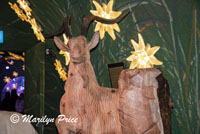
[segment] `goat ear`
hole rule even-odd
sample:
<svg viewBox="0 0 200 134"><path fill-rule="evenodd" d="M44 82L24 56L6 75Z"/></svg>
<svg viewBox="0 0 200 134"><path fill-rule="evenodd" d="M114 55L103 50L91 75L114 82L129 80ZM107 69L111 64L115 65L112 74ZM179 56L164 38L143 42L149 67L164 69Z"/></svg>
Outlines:
<svg viewBox="0 0 200 134"><path fill-rule="evenodd" d="M61 50L65 51L69 51L68 47L66 46L68 45L66 45L61 41L59 37L55 36L54 37L54 41L57 47Z"/></svg>
<svg viewBox="0 0 200 134"><path fill-rule="evenodd" d="M88 45L89 49L90 50L96 47L99 41L99 32L95 32L91 40Z"/></svg>

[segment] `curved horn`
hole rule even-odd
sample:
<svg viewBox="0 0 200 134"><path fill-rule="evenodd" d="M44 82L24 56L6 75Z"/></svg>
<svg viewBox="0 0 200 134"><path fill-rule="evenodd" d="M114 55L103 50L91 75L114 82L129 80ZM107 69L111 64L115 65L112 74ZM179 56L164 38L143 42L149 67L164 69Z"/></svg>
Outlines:
<svg viewBox="0 0 200 134"><path fill-rule="evenodd" d="M89 26L91 23L91 22L95 20L101 22L101 23L110 24L118 23L122 21L130 12L131 11L126 12L125 14L118 18L114 19L107 19L96 16L86 16L83 18L82 25L82 30L81 28L82 33L81 34L85 36L87 35L87 33Z"/></svg>
<svg viewBox="0 0 200 134"><path fill-rule="evenodd" d="M60 35L65 32L68 37L71 38L72 36L72 34L70 26L71 17L69 16L68 16L64 18L63 23L60 28L53 33L49 34L47 34L46 33L45 38L54 38L52 37Z"/></svg>

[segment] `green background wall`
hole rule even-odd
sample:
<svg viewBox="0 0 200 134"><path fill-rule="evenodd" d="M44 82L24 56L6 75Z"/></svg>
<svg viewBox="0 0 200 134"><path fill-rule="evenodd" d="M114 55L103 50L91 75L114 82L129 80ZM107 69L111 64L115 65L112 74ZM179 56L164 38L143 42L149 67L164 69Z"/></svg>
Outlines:
<svg viewBox="0 0 200 134"><path fill-rule="evenodd" d="M105 39L101 40L97 48L91 52L91 58L99 84L108 87L110 86L107 64L124 61L127 69L129 67L129 63L125 60L133 49L129 39L138 40L137 33L140 32L143 36L145 43L149 43L153 46L158 45L162 48L155 54L164 64L160 66L168 80L170 85L171 97L175 104L172 114L172 134L200 134L200 85L199 83L200 71L200 0L114 0L114 10L126 12L126 11L131 10L132 12L124 21L119 24L121 31L120 33L115 32L117 38L114 42L106 32ZM72 31L74 36L78 36L80 33L81 18L85 15L90 15L89 9L96 9L90 0L29 0L34 16L42 27L45 33L49 33L56 30L62 23L63 17L70 14L72 17ZM53 65L56 58L60 59L64 67L67 69L64 65L65 61L63 56L58 54L58 50L51 39L46 41L45 48L50 50L51 55L45 55L45 103L44 114L46 114L50 117L56 117L59 113L59 102L61 97L64 92L64 82L59 77ZM5 22L10 22L9 29L12 34L11 28L15 28L19 31L25 31L21 25L28 27L26 23L16 19L17 21L7 19ZM24 46L30 42L30 46L32 46L33 42L37 42L35 38L32 39L32 35L25 38L27 36L20 34L17 38L27 41ZM44 127L44 134L56 133L56 129L53 123ZM88 40L90 40L93 33L95 24L92 24L89 30ZM96 0L100 3L105 2L107 4L108 0ZM14 12L9 9L9 13L13 16ZM10 44L17 45L13 40ZM0 50L5 50L5 48L0 47Z"/></svg>
<svg viewBox="0 0 200 134"><path fill-rule="evenodd" d="M26 51L25 58L25 102L25 106L24 113L28 115L32 115L35 117L40 117L44 116L44 103L45 79L45 57L44 53L45 49L44 45L42 43L38 43L33 47ZM36 123L33 123L34 126L38 132L42 133L42 129L43 129L41 124L37 124L38 127L36 127Z"/></svg>

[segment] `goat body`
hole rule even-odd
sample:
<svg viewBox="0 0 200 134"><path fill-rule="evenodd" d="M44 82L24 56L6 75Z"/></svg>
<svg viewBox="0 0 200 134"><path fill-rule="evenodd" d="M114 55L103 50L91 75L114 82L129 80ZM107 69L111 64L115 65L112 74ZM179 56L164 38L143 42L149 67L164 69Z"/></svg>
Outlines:
<svg viewBox="0 0 200 134"><path fill-rule="evenodd" d="M83 36L80 36L69 41L70 51L70 58L71 62L70 62L68 74L68 78L65 85L65 93L62 98L60 104L60 112L67 117L79 118L77 123L66 122L64 121L58 123L58 118L56 122L56 125L60 134L64 134L70 132L86 134L121 134L121 125L119 119L118 109L119 105L118 103L119 101L118 92L115 92L115 89L100 87L97 81L90 59L89 49L87 45L87 39Z"/></svg>
<svg viewBox="0 0 200 134"><path fill-rule="evenodd" d="M64 122L66 121L59 122L59 119L57 117L56 125L60 134L66 134L71 132L75 133L90 134L121 134L121 127L119 119L118 109L119 105L119 98L118 92L115 92L115 89L100 87L98 83L92 66L90 60L90 50L94 48L98 44L99 38L99 33L97 32L93 35L92 39L88 44L86 37L88 29L91 23L95 20L105 24L113 24L118 23L124 19L130 12L129 11L122 16L115 19L109 19L101 18L97 16L86 16L83 18L81 30L82 29L81 36L76 37L72 37L71 29L70 24L70 16L65 17L62 26L58 30L51 34L46 35L47 39L48 38L54 37L54 41L57 47L62 50L70 52L70 62L68 74L68 78L65 85L65 93L62 98L60 104L60 112L67 117L71 117L78 118L78 123ZM65 44L56 36L65 32L69 38L69 43Z"/></svg>

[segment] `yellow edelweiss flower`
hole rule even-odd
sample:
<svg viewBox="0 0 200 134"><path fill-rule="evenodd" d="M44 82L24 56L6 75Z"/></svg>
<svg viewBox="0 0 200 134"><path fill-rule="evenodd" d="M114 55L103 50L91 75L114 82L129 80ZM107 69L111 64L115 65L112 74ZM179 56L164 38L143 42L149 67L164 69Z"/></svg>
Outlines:
<svg viewBox="0 0 200 134"><path fill-rule="evenodd" d="M95 16L101 17L107 19L115 19L120 16L122 12L120 11L118 12L112 11L113 5L113 0L110 0L108 4L107 5L104 3L103 2L102 7L95 1L93 1L93 3L95 6L97 10L96 11L94 10L90 10L91 13ZM120 32L120 29L117 23L113 24L104 24L97 21L97 22L94 32L99 31L100 35L100 38L103 39L106 31L107 31L114 41L116 38L114 33L114 29L113 31L114 28L117 32Z"/></svg>
<svg viewBox="0 0 200 134"><path fill-rule="evenodd" d="M70 60L70 54L67 52L62 51L64 50L60 50L59 54L63 54L65 58L65 64L68 65Z"/></svg>
<svg viewBox="0 0 200 134"><path fill-rule="evenodd" d="M67 62L64 64L68 65L70 61L70 56L69 52L66 52L62 50L60 50L59 54L63 54L65 58L65 62ZM64 32L63 37L65 46L66 44L67 46L67 44L69 40Z"/></svg>
<svg viewBox="0 0 200 134"><path fill-rule="evenodd" d="M28 4L29 3L25 0L17 0L18 4L19 2L20 8L24 10L28 19L30 19L31 15L31 11L32 11Z"/></svg>
<svg viewBox="0 0 200 134"><path fill-rule="evenodd" d="M154 55L159 49L161 47L157 46L150 48L150 44L146 44L148 45L146 47L143 39L143 38L141 34L138 34L139 39L139 43L137 43L133 40L131 40L131 42L135 50L136 51L131 51L131 54L133 54L126 59L127 61L131 61L131 63L129 69L140 68L152 68L154 64L155 65L162 65L163 63L157 59Z"/></svg>
<svg viewBox="0 0 200 134"><path fill-rule="evenodd" d="M67 45L67 44L69 40L65 33L63 33L64 44Z"/></svg>
<svg viewBox="0 0 200 134"><path fill-rule="evenodd" d="M36 35L37 39L42 41L43 43L45 40L45 39L42 33L41 34L41 29L37 24L35 18L32 17L31 13L32 9L29 6L29 5L28 1L24 0L17 0L17 3L19 4L19 8L18 6L16 3L13 4L10 2L7 3L10 5L11 9L13 9L18 16L22 21L25 21L31 24L31 28L32 28L35 35Z"/></svg>
<svg viewBox="0 0 200 134"><path fill-rule="evenodd" d="M13 70L13 75L14 77L18 77L18 72L14 71Z"/></svg>
<svg viewBox="0 0 200 134"><path fill-rule="evenodd" d="M7 53L11 56L13 56L9 59L20 60L24 61L24 57L21 56L11 52L9 52Z"/></svg>
<svg viewBox="0 0 200 134"><path fill-rule="evenodd" d="M9 83L11 80L11 78L6 76L4 78L4 82L7 83Z"/></svg>
<svg viewBox="0 0 200 134"><path fill-rule="evenodd" d="M44 37L41 32L41 28L37 25L35 18L33 18L29 20L31 21L28 23L30 23L32 27L30 28L32 28L35 35L36 35L37 39L42 41L43 43L45 39L44 38Z"/></svg>
<svg viewBox="0 0 200 134"><path fill-rule="evenodd" d="M10 5L11 9L13 9L19 18L23 21L24 21L28 22L28 18L27 17L23 12L23 10L22 10L18 7L16 3L13 4L10 2L7 3Z"/></svg>
<svg viewBox="0 0 200 134"><path fill-rule="evenodd" d="M56 66L55 71L56 69L60 77L63 81L66 81L67 79L66 73L62 67L61 62L60 61L56 59L54 64L55 68Z"/></svg>

